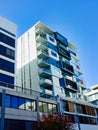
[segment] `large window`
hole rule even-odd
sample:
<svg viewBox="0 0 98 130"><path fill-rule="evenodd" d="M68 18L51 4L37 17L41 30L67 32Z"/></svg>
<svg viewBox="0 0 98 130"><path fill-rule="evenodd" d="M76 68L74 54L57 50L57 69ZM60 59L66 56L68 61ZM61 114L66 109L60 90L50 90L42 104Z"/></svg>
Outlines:
<svg viewBox="0 0 98 130"><path fill-rule="evenodd" d="M82 105L80 104L76 104L77 112L80 113L90 115L95 116L95 112L93 107L89 106Z"/></svg>
<svg viewBox="0 0 98 130"><path fill-rule="evenodd" d="M43 102L39 102L39 112L48 113L57 113L57 108L56 104L54 104Z"/></svg>
<svg viewBox="0 0 98 130"><path fill-rule="evenodd" d="M11 108L19 109L31 111L36 111L36 101L35 100L27 99L28 98L23 98L15 96L6 95L6 97L5 106Z"/></svg>
<svg viewBox="0 0 98 130"><path fill-rule="evenodd" d="M15 51L6 47L5 47L1 45L0 46L0 54L9 58L14 59L15 59Z"/></svg>
<svg viewBox="0 0 98 130"><path fill-rule="evenodd" d="M15 39L12 38L8 36L3 34L4 33L0 33L0 41L10 46L15 47Z"/></svg>
<svg viewBox="0 0 98 130"><path fill-rule="evenodd" d="M14 63L10 62L0 58L0 69L3 70L13 73L14 73Z"/></svg>
<svg viewBox="0 0 98 130"><path fill-rule="evenodd" d="M82 124L94 124L95 126L96 122L96 119L91 117L79 116L79 122Z"/></svg>
<svg viewBox="0 0 98 130"><path fill-rule="evenodd" d="M10 84L14 84L14 77L13 77L3 74L0 73L0 85L5 87L14 88L14 87L15 86Z"/></svg>

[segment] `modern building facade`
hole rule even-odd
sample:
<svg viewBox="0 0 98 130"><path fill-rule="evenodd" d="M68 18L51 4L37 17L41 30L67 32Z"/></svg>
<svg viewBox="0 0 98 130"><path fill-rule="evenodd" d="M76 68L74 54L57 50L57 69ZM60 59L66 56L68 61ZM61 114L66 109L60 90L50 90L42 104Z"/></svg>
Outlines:
<svg viewBox="0 0 98 130"><path fill-rule="evenodd" d="M16 47L16 25L2 17L0 17L0 65L0 124L0 130L32 130L38 119L41 118L42 114L47 114L60 113L64 115L69 116L74 124L76 130L85 130L90 129L88 130L98 129L98 106L87 102L89 101L87 99L83 94L85 90L85 83L82 77L82 71L79 64L79 59L77 55L76 48L75 46L68 42L66 38L57 32L53 31L46 26L39 22L30 29L18 39L17 48L17 54L15 57ZM17 81L15 81L15 68L15 63L17 63ZM17 60L14 58L17 57Z"/></svg>
<svg viewBox="0 0 98 130"><path fill-rule="evenodd" d="M68 41L64 36L57 32L52 31L52 30L40 22L36 24L26 32L20 37L18 38L17 47L18 51L17 56L17 85L22 87L23 88L27 88L33 90L35 90L42 93L53 95L60 95L75 98L77 94L78 93L81 98L85 98L83 96L83 92L86 88L85 87L85 83L82 77L82 71L79 63L79 59L76 51L76 47L72 44L68 42Z"/></svg>
<svg viewBox="0 0 98 130"><path fill-rule="evenodd" d="M15 65L16 61L15 60L16 44L16 39L17 29L16 25L3 17L0 16L0 86L3 87L12 88L12 89L14 88L15 78Z"/></svg>
<svg viewBox="0 0 98 130"><path fill-rule="evenodd" d="M95 85L90 88L90 91L89 91L84 95L88 96L88 100L93 103L93 104L98 105L98 84Z"/></svg>

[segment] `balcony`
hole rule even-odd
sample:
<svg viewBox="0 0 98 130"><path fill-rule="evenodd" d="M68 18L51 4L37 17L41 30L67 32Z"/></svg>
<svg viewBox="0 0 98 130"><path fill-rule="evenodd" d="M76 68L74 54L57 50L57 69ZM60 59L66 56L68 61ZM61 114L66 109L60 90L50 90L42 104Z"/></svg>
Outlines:
<svg viewBox="0 0 98 130"><path fill-rule="evenodd" d="M77 85L85 88L85 84L84 80L80 78L76 78Z"/></svg>
<svg viewBox="0 0 98 130"><path fill-rule="evenodd" d="M47 78L43 78L39 80L40 85L46 88L50 87L54 84L52 84L52 80L51 80Z"/></svg>
<svg viewBox="0 0 98 130"><path fill-rule="evenodd" d="M37 35L36 36L36 41L39 42L47 42L47 36L45 35L39 34Z"/></svg>
<svg viewBox="0 0 98 130"><path fill-rule="evenodd" d="M40 68L39 71L39 75L42 77L47 77L51 76L51 72L50 68Z"/></svg>
<svg viewBox="0 0 98 130"><path fill-rule="evenodd" d="M48 50L44 51L46 50L38 50L37 55L39 58L48 58L49 57Z"/></svg>
<svg viewBox="0 0 98 130"><path fill-rule="evenodd" d="M75 65L74 68L78 73L80 75L84 74L83 73L79 65Z"/></svg>
<svg viewBox="0 0 98 130"><path fill-rule="evenodd" d="M35 29L36 34L39 35L37 34L42 34L43 35L47 33L41 28L39 27Z"/></svg>
<svg viewBox="0 0 98 130"><path fill-rule="evenodd" d="M61 69L66 73L69 75L73 75L74 73L73 65L72 67L69 63L65 62L61 62Z"/></svg>
<svg viewBox="0 0 98 130"><path fill-rule="evenodd" d="M48 43L37 42L37 49L43 49L41 50L45 49L43 50L47 49L48 45Z"/></svg>
<svg viewBox="0 0 98 130"><path fill-rule="evenodd" d="M67 60L71 60L71 56L69 51L59 46L58 47L58 53L62 56L66 58Z"/></svg>
<svg viewBox="0 0 98 130"><path fill-rule="evenodd" d="M38 59L38 65L41 67L49 67L50 65L49 59L48 59L40 58L42 59Z"/></svg>
<svg viewBox="0 0 98 130"><path fill-rule="evenodd" d="M77 92L78 90L76 82L73 81L68 79L65 79L66 85L66 89L70 89L70 91Z"/></svg>

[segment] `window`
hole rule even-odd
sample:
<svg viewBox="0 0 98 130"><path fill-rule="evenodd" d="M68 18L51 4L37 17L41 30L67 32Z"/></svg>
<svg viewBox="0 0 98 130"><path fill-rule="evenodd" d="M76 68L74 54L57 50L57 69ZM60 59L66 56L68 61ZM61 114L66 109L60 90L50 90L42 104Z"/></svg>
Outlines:
<svg viewBox="0 0 98 130"><path fill-rule="evenodd" d="M32 100L31 105L32 111L36 111L36 102Z"/></svg>
<svg viewBox="0 0 98 130"><path fill-rule="evenodd" d="M32 100L26 99L25 100L25 109L31 111L32 110L31 101Z"/></svg>
<svg viewBox="0 0 98 130"><path fill-rule="evenodd" d="M16 96L12 96L11 99L11 106L12 108L16 108L17 110L18 106L18 98Z"/></svg>
<svg viewBox="0 0 98 130"><path fill-rule="evenodd" d="M57 40L62 43L66 46L68 46L68 43L66 38L57 32L54 33L56 40Z"/></svg>
<svg viewBox="0 0 98 130"><path fill-rule="evenodd" d="M69 110L69 112L74 112L74 103L70 102L68 102Z"/></svg>
<svg viewBox="0 0 98 130"><path fill-rule="evenodd" d="M0 107L2 104L2 94L0 92Z"/></svg>
<svg viewBox="0 0 98 130"><path fill-rule="evenodd" d="M24 98L18 98L18 109L23 109L24 110L25 109L24 105L25 103Z"/></svg>
<svg viewBox="0 0 98 130"><path fill-rule="evenodd" d="M52 104L48 104L49 113L52 113Z"/></svg>
<svg viewBox="0 0 98 130"><path fill-rule="evenodd" d="M55 57L57 57L57 54L55 52L51 51L51 54Z"/></svg>
<svg viewBox="0 0 98 130"><path fill-rule="evenodd" d="M9 58L14 59L15 59L15 51L4 46L0 45L0 54Z"/></svg>
<svg viewBox="0 0 98 130"><path fill-rule="evenodd" d="M4 33L0 33L0 41L10 46L15 47L15 39L12 38L8 36L3 34Z"/></svg>
<svg viewBox="0 0 98 130"><path fill-rule="evenodd" d="M14 88L14 85L9 85L7 86L7 84L14 84L14 77L13 77L3 74L0 73L0 83L1 85L6 87L13 88ZM5 84L1 83L2 82L6 83Z"/></svg>
<svg viewBox="0 0 98 130"><path fill-rule="evenodd" d="M53 42L54 42L54 38L53 38L49 36L49 40Z"/></svg>
<svg viewBox="0 0 98 130"><path fill-rule="evenodd" d="M6 95L5 103L5 107L9 107L10 109L11 105L11 99L10 95Z"/></svg>
<svg viewBox="0 0 98 130"><path fill-rule="evenodd" d="M62 101L63 109L65 111L69 111L68 102L66 101Z"/></svg>
<svg viewBox="0 0 98 130"><path fill-rule="evenodd" d="M42 102L39 102L39 112L43 112L43 106Z"/></svg>
<svg viewBox="0 0 98 130"><path fill-rule="evenodd" d="M14 63L10 62L0 58L0 69L3 70L13 73L14 73Z"/></svg>
<svg viewBox="0 0 98 130"><path fill-rule="evenodd" d="M44 102L43 105L43 111L44 113L48 113L48 104Z"/></svg>

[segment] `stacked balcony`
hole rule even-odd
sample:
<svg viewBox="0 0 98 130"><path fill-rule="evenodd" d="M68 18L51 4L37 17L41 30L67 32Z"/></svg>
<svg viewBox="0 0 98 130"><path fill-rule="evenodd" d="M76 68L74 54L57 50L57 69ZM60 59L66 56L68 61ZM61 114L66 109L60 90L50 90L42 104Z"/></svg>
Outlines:
<svg viewBox="0 0 98 130"><path fill-rule="evenodd" d="M43 67L45 68L40 68L39 66L39 75L42 77L46 77L44 78L51 76L51 70L49 66L49 68Z"/></svg>
<svg viewBox="0 0 98 130"><path fill-rule="evenodd" d="M64 74L64 73L69 75L73 75L74 73L73 66L70 65L69 62L65 61L66 62L62 61L61 62L61 68L63 72L63 76Z"/></svg>
<svg viewBox="0 0 98 130"><path fill-rule="evenodd" d="M78 88L76 82L73 81L68 79L65 79L66 89L70 89L70 91L77 92L78 90Z"/></svg>
<svg viewBox="0 0 98 130"><path fill-rule="evenodd" d="M52 87L53 83L52 85L52 80L48 78L41 78L39 81L40 86L42 86L46 88L48 88Z"/></svg>
<svg viewBox="0 0 98 130"><path fill-rule="evenodd" d="M38 60L38 65L41 67L49 67L50 65L49 58L41 58L39 59Z"/></svg>
<svg viewBox="0 0 98 130"><path fill-rule="evenodd" d="M66 58L67 60L71 60L71 56L69 51L65 48L63 48L60 44L58 47L58 53L62 56Z"/></svg>

